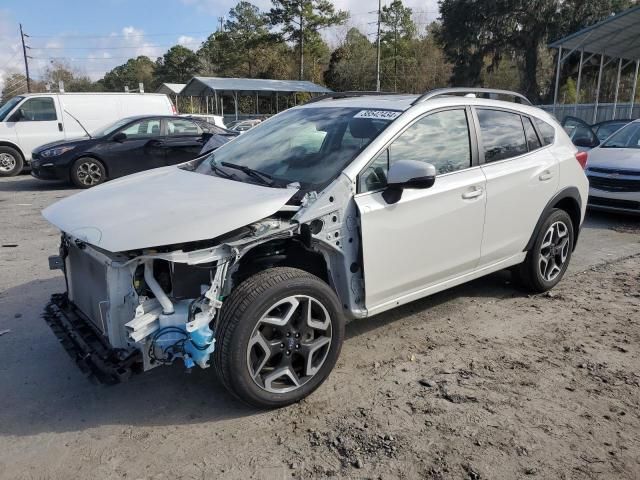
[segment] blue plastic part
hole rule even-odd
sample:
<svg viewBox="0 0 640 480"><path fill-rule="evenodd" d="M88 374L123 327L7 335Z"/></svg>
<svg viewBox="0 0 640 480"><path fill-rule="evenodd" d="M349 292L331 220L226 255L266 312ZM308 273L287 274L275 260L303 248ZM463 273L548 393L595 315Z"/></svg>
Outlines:
<svg viewBox="0 0 640 480"><path fill-rule="evenodd" d="M195 365L194 361L193 360L189 355L184 355L183 358L184 363L187 370L191 370Z"/></svg>
<svg viewBox="0 0 640 480"><path fill-rule="evenodd" d="M197 364L202 368L207 368L209 359L215 348L215 342L214 333L207 324L198 329L190 333L190 341L186 342L184 347L186 352L193 360Z"/></svg>

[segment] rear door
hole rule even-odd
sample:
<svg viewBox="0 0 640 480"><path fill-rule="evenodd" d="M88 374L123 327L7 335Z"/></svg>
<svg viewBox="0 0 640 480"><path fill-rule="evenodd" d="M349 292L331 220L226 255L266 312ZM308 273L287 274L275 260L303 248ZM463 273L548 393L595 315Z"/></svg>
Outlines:
<svg viewBox="0 0 640 480"><path fill-rule="evenodd" d="M25 100L12 115L7 122L14 122L16 134L20 145L27 160L31 160L31 151L44 144L64 139L63 125L58 105L53 96L43 96L39 97L30 97Z"/></svg>
<svg viewBox="0 0 640 480"><path fill-rule="evenodd" d="M566 116L561 124L567 134L580 151L586 151L599 145L600 141L591 126L579 118L571 116Z"/></svg>
<svg viewBox="0 0 640 480"><path fill-rule="evenodd" d="M429 113L412 124L386 147L359 176L359 192L355 198L361 219L366 305L371 312L382 310L401 299L418 298L424 294L425 289L474 270L479 260L486 201L484 175L474 159L475 144L470 135L469 122L470 110L461 107ZM389 164L402 159L429 162L436 167L438 174L434 185L427 189L405 189L399 202L389 205L383 198Z"/></svg>
<svg viewBox="0 0 640 480"><path fill-rule="evenodd" d="M521 115L514 111L486 108L474 108L479 132L480 153L482 169L486 177L487 206L481 253L481 266L489 265L522 253L532 234L539 218L548 202L556 192L559 179L559 166L549 146L544 147L530 117Z"/></svg>
<svg viewBox="0 0 640 480"><path fill-rule="evenodd" d="M105 161L110 179L149 169L164 166L166 151L164 147L164 140L160 118L150 118L136 121L126 126L116 133L125 133L126 138L121 141L105 140L107 143L101 147L100 155Z"/></svg>
<svg viewBox="0 0 640 480"><path fill-rule="evenodd" d="M163 140L163 147L165 150L165 161L166 165L171 165L185 162L191 160L199 155L205 143L205 138L203 130L194 122L187 119L176 117L175 119L167 118L163 120L166 135ZM211 138L208 135L206 139Z"/></svg>

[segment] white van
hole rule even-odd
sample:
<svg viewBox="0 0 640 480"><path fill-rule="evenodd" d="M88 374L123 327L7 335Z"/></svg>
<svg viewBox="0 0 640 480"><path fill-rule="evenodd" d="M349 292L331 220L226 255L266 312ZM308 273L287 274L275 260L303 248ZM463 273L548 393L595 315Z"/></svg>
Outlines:
<svg viewBox="0 0 640 480"><path fill-rule="evenodd" d="M43 93L16 96L0 107L0 176L15 176L30 162L32 150L44 144L56 141L77 138L122 118L138 115L169 115L177 113L171 101L165 94L112 93Z"/></svg>

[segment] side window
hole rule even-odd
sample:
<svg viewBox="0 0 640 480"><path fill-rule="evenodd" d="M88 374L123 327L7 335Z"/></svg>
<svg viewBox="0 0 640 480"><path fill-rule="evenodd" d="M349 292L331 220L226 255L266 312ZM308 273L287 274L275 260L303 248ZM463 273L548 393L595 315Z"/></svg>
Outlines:
<svg viewBox="0 0 640 480"><path fill-rule="evenodd" d="M149 119L134 123L121 132L126 134L128 138L134 138L155 137L160 136L161 129L160 128L160 119Z"/></svg>
<svg viewBox="0 0 640 480"><path fill-rule="evenodd" d="M553 143L555 138L555 128L546 122L539 119L535 118L536 125L542 136L542 142L544 146L549 145Z"/></svg>
<svg viewBox="0 0 640 480"><path fill-rule="evenodd" d="M57 116L53 98L41 97L39 98L33 98L29 99L18 108L21 113L20 121L53 121L57 120Z"/></svg>
<svg viewBox="0 0 640 480"><path fill-rule="evenodd" d="M444 174L471 167L471 150L468 124L465 110L460 109L438 112L424 117L413 124L398 137L393 142L389 147L379 154L361 175L360 190L364 192L383 188L386 184L386 176L389 166L399 160L415 160L433 164L436 168L438 174Z"/></svg>
<svg viewBox="0 0 640 480"><path fill-rule="evenodd" d="M523 124L524 126L527 143L529 151L532 151L541 148L541 144L530 118L526 117L522 117Z"/></svg>
<svg viewBox="0 0 640 480"><path fill-rule="evenodd" d="M488 163L511 158L528 152L527 143L525 137L521 118L519 114L496 110L478 109L477 113L479 121L482 140L484 150L485 162Z"/></svg>
<svg viewBox="0 0 640 480"><path fill-rule="evenodd" d="M202 133L199 127L194 123L188 120L180 119L168 119L167 122L167 134L170 136L179 136L198 135Z"/></svg>

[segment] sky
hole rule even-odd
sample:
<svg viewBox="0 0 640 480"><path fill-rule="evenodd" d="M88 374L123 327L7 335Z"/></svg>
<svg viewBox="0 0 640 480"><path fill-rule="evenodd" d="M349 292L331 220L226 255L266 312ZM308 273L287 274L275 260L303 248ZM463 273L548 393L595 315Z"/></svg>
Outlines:
<svg viewBox="0 0 640 480"><path fill-rule="evenodd" d="M210 33L216 30L219 17L225 17L238 0L1 0L0 5L0 88L4 87L4 79L13 72L25 73L19 31L21 22L27 38L30 71L32 77L39 78L50 63L56 59L64 60L80 73L95 79L101 78L105 72L135 56L146 55L153 59L161 55L169 48L178 43L195 50ZM336 8L349 11L351 15L349 26L357 26L374 40L377 0L333 0ZM421 28L437 18L437 0L404 0L405 4L414 10L414 19ZM326 41L335 46L346 32L345 26L324 32ZM271 7L271 0L253 0L252 3L265 10ZM383 6L393 0L383 0Z"/></svg>

